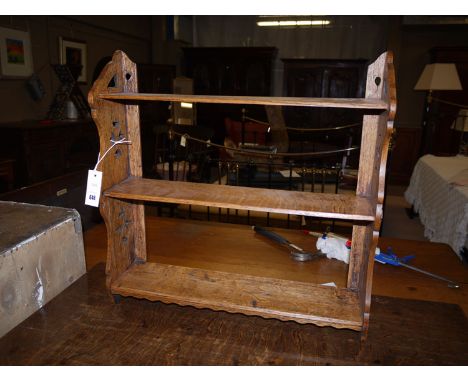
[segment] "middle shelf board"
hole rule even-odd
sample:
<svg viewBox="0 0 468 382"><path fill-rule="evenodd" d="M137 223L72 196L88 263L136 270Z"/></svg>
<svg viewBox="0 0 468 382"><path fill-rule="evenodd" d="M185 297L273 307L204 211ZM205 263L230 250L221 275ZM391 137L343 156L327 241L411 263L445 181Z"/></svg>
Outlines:
<svg viewBox="0 0 468 382"><path fill-rule="evenodd" d="M367 198L353 195L317 193L233 186L149 179L134 177L129 178L105 191L104 195L110 197L129 200L133 200L207 206L234 209L277 213L335 219L371 222L375 220L375 215L371 203Z"/></svg>

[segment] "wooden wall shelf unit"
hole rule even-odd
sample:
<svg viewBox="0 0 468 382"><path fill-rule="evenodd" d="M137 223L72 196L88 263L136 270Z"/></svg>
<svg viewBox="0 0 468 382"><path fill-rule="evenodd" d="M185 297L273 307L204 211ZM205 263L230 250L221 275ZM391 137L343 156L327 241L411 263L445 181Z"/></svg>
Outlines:
<svg viewBox="0 0 468 382"><path fill-rule="evenodd" d="M150 94L138 94L136 65L122 52L117 50L94 84L89 94L92 115L99 131L101 157L107 151L116 137L124 137L131 141L130 145L117 145L102 161L103 180L100 210L107 226L108 248L106 269L107 286L112 294L246 314L360 331L365 335L368 327L373 269L373 258L381 225L387 153L396 107L395 83L392 54L388 52L381 55L368 69L365 98L358 99L308 98ZM139 106L140 101L180 101L206 103L289 105L308 107L348 108L364 109L359 174L356 196L328 195L298 192L147 179L142 178ZM335 288L312 283L255 275L169 264L147 262L144 201L155 201L281 213L349 220L353 222L352 245L346 287ZM223 257L221 247L217 256Z"/></svg>

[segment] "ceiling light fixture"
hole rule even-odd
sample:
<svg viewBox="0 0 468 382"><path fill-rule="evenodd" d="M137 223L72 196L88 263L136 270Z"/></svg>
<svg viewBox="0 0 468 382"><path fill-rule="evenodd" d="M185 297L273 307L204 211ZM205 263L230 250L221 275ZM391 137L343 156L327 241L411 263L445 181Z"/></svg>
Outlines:
<svg viewBox="0 0 468 382"><path fill-rule="evenodd" d="M295 26L297 25L297 21L290 20L287 20L283 21L279 21L279 25L282 26Z"/></svg>
<svg viewBox="0 0 468 382"><path fill-rule="evenodd" d="M274 20L272 21L259 21L258 20L257 25L262 27L295 26L323 26L328 25L330 24L330 20Z"/></svg>
<svg viewBox="0 0 468 382"><path fill-rule="evenodd" d="M313 25L313 23L314 21L310 20L298 20L297 23L298 26L308 26ZM321 20L315 20L315 23L316 22Z"/></svg>
<svg viewBox="0 0 468 382"><path fill-rule="evenodd" d="M261 21L257 22L257 25L260 26L279 26L279 21Z"/></svg>

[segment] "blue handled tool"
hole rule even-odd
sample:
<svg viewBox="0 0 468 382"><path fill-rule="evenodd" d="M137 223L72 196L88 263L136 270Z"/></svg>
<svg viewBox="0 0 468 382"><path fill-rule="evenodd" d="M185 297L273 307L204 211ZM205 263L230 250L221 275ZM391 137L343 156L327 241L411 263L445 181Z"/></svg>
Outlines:
<svg viewBox="0 0 468 382"><path fill-rule="evenodd" d="M383 264L388 264L392 265L397 266L403 265L401 263L405 264L409 262L409 260L413 259L416 256L412 255L406 256L402 258L398 258L396 254L394 253L393 252L391 247L387 247L387 253L380 252L379 254L376 254L374 260L379 262Z"/></svg>
<svg viewBox="0 0 468 382"><path fill-rule="evenodd" d="M395 266L402 266L427 275L444 281L448 282L448 287L453 288L459 288L460 285L450 280L440 276L434 274L413 266L407 264L411 259L415 257L414 255L406 256L400 259L392 251L391 247L387 247L387 253L380 252L380 253L375 255L374 260L383 264L389 264Z"/></svg>

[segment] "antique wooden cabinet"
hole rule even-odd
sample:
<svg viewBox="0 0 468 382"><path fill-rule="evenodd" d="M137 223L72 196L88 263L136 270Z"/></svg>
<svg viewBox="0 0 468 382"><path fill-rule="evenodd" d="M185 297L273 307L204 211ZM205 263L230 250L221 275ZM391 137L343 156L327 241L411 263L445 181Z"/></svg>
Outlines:
<svg viewBox="0 0 468 382"><path fill-rule="evenodd" d="M184 62L184 75L194 80L194 94L207 95L265 96L271 95L273 87L273 73L274 61L277 54L277 48L271 47L203 47L199 48L183 48ZM250 117L266 120L266 115L264 109L261 105L213 104L209 105L203 104L197 104L197 116L198 124L212 129L215 133L215 140L222 142L224 138L224 118L228 117L234 120L241 121L242 111L243 106Z"/></svg>
<svg viewBox="0 0 468 382"><path fill-rule="evenodd" d="M289 97L356 98L363 97L365 93L367 60L363 59L344 60L334 59L283 59L284 68L283 85L283 94ZM310 151L310 147L322 147L332 149L339 149L353 145L357 145L360 140L362 118L363 114L362 110L343 108L310 108L284 107L284 116L287 126L307 129L300 132L289 131L290 142L299 142L302 147L306 147L305 151ZM349 154L347 164L356 169L358 160L357 151ZM332 129L351 125L355 126L342 130L334 130ZM334 165L332 157L328 165ZM325 132L321 129L331 129ZM319 129L319 134L313 131Z"/></svg>
<svg viewBox="0 0 468 382"><path fill-rule="evenodd" d="M3 138L0 142L0 156L4 158L13 159L15 174L14 188L19 188L85 168L89 168L96 160L96 151L98 147L98 138L93 121L89 120L34 121L23 121L8 123L1 123L0 132Z"/></svg>
<svg viewBox="0 0 468 382"><path fill-rule="evenodd" d="M365 98L330 98L155 94L138 93L136 66L123 52L117 51L89 92L92 115L99 130L102 160L99 168L103 173L100 209L107 226L108 249L106 271L108 288L113 295L132 296L151 300L272 318L361 331L365 336L369 322L374 256L381 224L388 145L396 109L395 81L391 53L384 53L368 67ZM354 195L325 194L147 179L142 178L139 117L139 102L165 101L188 102L209 104L274 105L316 108L364 109L358 184ZM311 277L309 282L292 281L281 277L281 269L277 269L277 278L234 272L232 267L214 270L209 266L203 269L181 262L166 264L147 261L145 221L144 201L151 201L280 213L345 220L353 223L352 244L346 286L336 288L319 284ZM222 246L215 255L218 266L230 261L223 256ZM259 273L275 264L257 264ZM113 146L118 139L129 140L130 144ZM234 243L242 250L242 243ZM177 249L171 255L177 258ZM199 250L203 253L203 242Z"/></svg>
<svg viewBox="0 0 468 382"><path fill-rule="evenodd" d="M169 102L160 102L158 103L148 103L140 105L140 122L142 145L142 158L143 170L145 174L151 174L153 171L157 138L155 132L157 126L165 124L170 116ZM174 65L156 64L145 64L137 63L138 77L138 87L142 93L172 93L173 89L173 81L176 75L176 69Z"/></svg>
<svg viewBox="0 0 468 382"><path fill-rule="evenodd" d="M272 47L240 47L236 48L183 48L186 75L194 80L194 94L215 95L244 95L267 96L271 94L273 61L277 53L277 49Z"/></svg>
<svg viewBox="0 0 468 382"><path fill-rule="evenodd" d="M363 97L365 93L367 60L362 59L356 60L310 59L283 59L284 67L283 85L284 87L283 94L289 97L320 97L343 98L358 98ZM310 128L322 128L341 125L357 121L362 117L359 112L353 109L345 109L339 110L333 109L299 108L286 108L285 117L289 125L295 127L303 127L306 122Z"/></svg>

